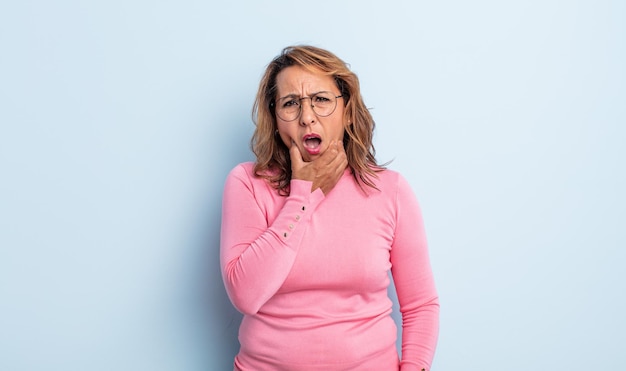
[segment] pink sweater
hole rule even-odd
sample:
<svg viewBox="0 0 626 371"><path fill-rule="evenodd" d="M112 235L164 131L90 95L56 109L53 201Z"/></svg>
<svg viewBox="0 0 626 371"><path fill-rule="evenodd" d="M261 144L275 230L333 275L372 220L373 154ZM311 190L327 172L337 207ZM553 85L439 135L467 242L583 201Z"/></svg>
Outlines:
<svg viewBox="0 0 626 371"><path fill-rule="evenodd" d="M253 163L243 163L234 168L227 178L224 191L221 239L221 267L227 293L236 308L244 314L239 333L241 348L235 360L235 369L255 371L270 370L429 370L434 355L438 332L439 303L430 266L422 218L417 201L407 182L398 173L388 170L380 172L376 183L380 191L366 187L368 194L363 193L348 170L326 197L320 189L311 193L311 182L291 180L291 191L288 197L280 196L265 180L253 177ZM390 315L392 303L387 294L390 268L394 279L402 316L402 359L400 363L395 346L396 326Z"/></svg>

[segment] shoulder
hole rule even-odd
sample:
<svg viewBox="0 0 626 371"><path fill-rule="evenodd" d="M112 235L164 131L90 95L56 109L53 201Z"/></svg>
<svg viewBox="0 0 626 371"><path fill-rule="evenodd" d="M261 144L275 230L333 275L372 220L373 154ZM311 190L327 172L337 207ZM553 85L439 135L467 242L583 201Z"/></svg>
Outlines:
<svg viewBox="0 0 626 371"><path fill-rule="evenodd" d="M244 162L237 165L229 172L228 177L229 178L235 177L236 178L254 178L254 163L252 162Z"/></svg>
<svg viewBox="0 0 626 371"><path fill-rule="evenodd" d="M255 162L244 162L235 166L230 172L228 176L231 177L244 177L252 179L256 179L258 180L263 179L263 175L273 175L272 170L267 170L260 172L262 176L258 176L255 172Z"/></svg>
<svg viewBox="0 0 626 371"><path fill-rule="evenodd" d="M381 192L390 196L395 195L396 199L398 197L402 198L408 195L414 194L411 184L409 182L402 174L394 170L386 169L377 173L378 177L375 181L376 186Z"/></svg>
<svg viewBox="0 0 626 371"><path fill-rule="evenodd" d="M388 190L397 188L398 184L401 182L406 182L403 176L398 172L394 170L389 169L385 169L376 173L375 182L376 186L382 190L384 189Z"/></svg>
<svg viewBox="0 0 626 371"><path fill-rule="evenodd" d="M225 188L240 187L242 186L246 188L253 188L255 185L253 184L263 180L254 175L254 162L245 162L237 165L230 171L226 178L225 184Z"/></svg>
<svg viewBox="0 0 626 371"><path fill-rule="evenodd" d="M225 190L241 190L246 189L251 192L258 195L268 193L272 193L274 190L264 177L255 175L255 162L244 162L235 166L229 173L226 179L225 186Z"/></svg>

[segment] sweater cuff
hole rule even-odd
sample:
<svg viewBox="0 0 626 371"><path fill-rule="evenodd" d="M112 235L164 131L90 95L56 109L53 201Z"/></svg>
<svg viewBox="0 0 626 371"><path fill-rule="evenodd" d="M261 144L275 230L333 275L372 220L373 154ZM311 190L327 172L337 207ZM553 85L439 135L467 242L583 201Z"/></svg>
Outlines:
<svg viewBox="0 0 626 371"><path fill-rule="evenodd" d="M311 193L312 182L304 180L296 179L292 179L290 182L290 196L306 199L309 204L317 206L321 201L324 197L324 193L319 188L312 192Z"/></svg>
<svg viewBox="0 0 626 371"><path fill-rule="evenodd" d="M297 250L303 235L314 211L324 198L324 194L319 188L312 192L311 191L312 182L301 180L291 180L290 185L290 193L280 214L275 220L272 226L272 230L276 233L281 243L289 247L294 250Z"/></svg>

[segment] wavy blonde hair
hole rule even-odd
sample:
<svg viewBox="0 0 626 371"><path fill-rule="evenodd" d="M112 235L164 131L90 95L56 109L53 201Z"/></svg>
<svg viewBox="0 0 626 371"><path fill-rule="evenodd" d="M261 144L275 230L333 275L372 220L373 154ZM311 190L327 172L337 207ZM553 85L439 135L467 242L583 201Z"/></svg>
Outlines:
<svg viewBox="0 0 626 371"><path fill-rule="evenodd" d="M287 47L269 63L261 80L253 107L252 114L256 128L250 142L251 148L256 156L254 171L256 176L267 179L282 195L288 195L291 176L291 166L289 149L276 133L277 125L275 110L275 101L277 93L276 77L281 71L290 66L300 66L314 72L322 71L326 75L333 77L344 101L344 121L349 123L345 128L343 141L349 166L354 177L364 191L363 185L377 189L371 177L377 177L376 172L383 170L385 166L377 164L372 140L375 123L361 96L358 77L348 68L347 64L331 52L317 47L303 45Z"/></svg>

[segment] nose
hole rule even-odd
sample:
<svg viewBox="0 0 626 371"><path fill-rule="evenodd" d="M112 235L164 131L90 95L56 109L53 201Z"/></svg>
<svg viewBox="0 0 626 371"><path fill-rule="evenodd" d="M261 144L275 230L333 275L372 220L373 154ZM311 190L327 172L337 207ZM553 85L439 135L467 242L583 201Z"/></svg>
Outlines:
<svg viewBox="0 0 626 371"><path fill-rule="evenodd" d="M305 99L301 101L301 111L300 124L304 126L309 125L315 122L316 116L315 112L313 110L312 102L309 100Z"/></svg>

